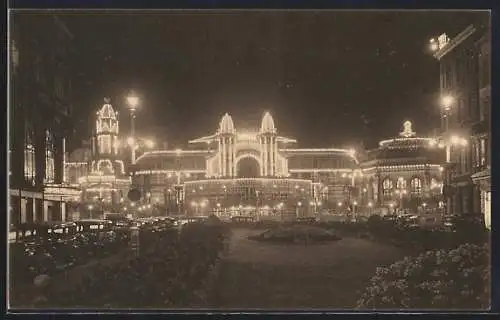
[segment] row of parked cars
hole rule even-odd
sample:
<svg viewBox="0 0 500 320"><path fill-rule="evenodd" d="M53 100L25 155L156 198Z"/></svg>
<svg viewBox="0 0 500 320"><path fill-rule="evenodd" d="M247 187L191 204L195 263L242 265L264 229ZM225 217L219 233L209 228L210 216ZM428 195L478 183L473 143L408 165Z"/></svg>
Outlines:
<svg viewBox="0 0 500 320"><path fill-rule="evenodd" d="M107 220L86 219L73 222L60 222L26 223L11 228L9 235L9 255L10 259L9 270L11 277L17 281L29 281L38 274L53 274L73 266L85 263L94 258L101 258L119 251L127 247L130 237L129 229L132 224L117 223L117 221Z"/></svg>

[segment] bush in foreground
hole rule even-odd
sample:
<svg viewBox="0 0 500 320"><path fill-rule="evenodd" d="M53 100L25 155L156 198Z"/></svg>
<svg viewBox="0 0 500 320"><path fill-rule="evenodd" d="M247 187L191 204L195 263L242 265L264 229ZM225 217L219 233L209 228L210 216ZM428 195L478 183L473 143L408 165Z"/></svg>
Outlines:
<svg viewBox="0 0 500 320"><path fill-rule="evenodd" d="M185 226L180 233L174 237L171 230L144 234L140 255L136 258L118 263L111 266L99 266L89 271L86 278L76 287L69 287L61 292L53 292L48 298L47 306L57 307L126 308L156 308L189 307L196 301L195 293L203 286L205 278L216 261L219 253L223 250L226 239L229 235L228 230L224 225L216 223L193 223Z"/></svg>
<svg viewBox="0 0 500 320"><path fill-rule="evenodd" d="M480 246L465 244L453 250L437 250L429 251L414 258L406 258L393 264L386 268L377 268L376 274L371 278L368 286L357 303L357 309L399 309L403 308L418 309L487 309L490 304L490 272L489 245Z"/></svg>

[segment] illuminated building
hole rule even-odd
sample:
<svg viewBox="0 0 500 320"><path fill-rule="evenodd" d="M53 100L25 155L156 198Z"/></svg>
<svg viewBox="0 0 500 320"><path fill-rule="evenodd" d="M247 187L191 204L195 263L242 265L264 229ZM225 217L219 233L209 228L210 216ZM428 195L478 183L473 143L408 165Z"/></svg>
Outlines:
<svg viewBox="0 0 500 320"><path fill-rule="evenodd" d="M346 192L346 188L358 183L361 175L355 154L351 150L330 148L326 149L298 149L290 147L297 142L293 139L278 135L273 118L269 113L264 113L259 131L237 131L229 113L223 116L216 133L189 141L193 146L202 145L195 150L161 150L146 152L137 159L138 170L136 174L144 194L150 195L145 201L164 205L168 213L185 213L193 215L205 215L211 213L222 215L284 215L305 216L327 210L331 212L339 209L336 203L346 201L349 197Z"/></svg>
<svg viewBox="0 0 500 320"><path fill-rule="evenodd" d="M365 179L365 184L361 192L361 204L366 205L370 203L386 212L390 212L394 209L405 209L412 212L439 211L444 205L442 199L443 175L444 149L435 138L429 138L417 137L412 128L411 122L407 121L403 125L404 129L399 136L391 139L380 141L377 149L368 152L366 161L361 162L362 171Z"/></svg>
<svg viewBox="0 0 500 320"><path fill-rule="evenodd" d="M105 99L105 103L96 114L95 133L91 140L92 144L91 150L79 149L75 150L70 157L71 161L65 163L66 174L67 182L79 187L82 191L82 205L79 212L91 216L103 211L112 212L119 212L122 203L127 194L130 184L130 179L126 174L123 160L121 160L119 133L119 122L118 113L113 109L109 99ZM90 206L93 210L88 210Z"/></svg>
<svg viewBox="0 0 500 320"><path fill-rule="evenodd" d="M441 114L443 139L452 142L454 137L460 137L467 142L459 147L451 143L449 155L446 166L446 180L445 194L447 198L447 211L451 214L475 214L483 216L488 220L491 210L491 181L490 177L491 157L491 129L490 125L491 95L491 83L490 79L491 57L490 21L488 16L488 21L480 21L468 27L453 38L446 41L433 55L440 61L440 83L443 100L447 102L443 107Z"/></svg>
<svg viewBox="0 0 500 320"><path fill-rule="evenodd" d="M71 51L73 36L62 20L50 14L32 15L18 12L11 15L12 27L9 36L10 59L9 70L9 102L8 109L9 125L8 129L9 141L9 223L14 226L23 223L66 220L68 214L72 209L72 204L78 201L79 191L63 184L63 162L65 145L72 132L71 77L72 56Z"/></svg>

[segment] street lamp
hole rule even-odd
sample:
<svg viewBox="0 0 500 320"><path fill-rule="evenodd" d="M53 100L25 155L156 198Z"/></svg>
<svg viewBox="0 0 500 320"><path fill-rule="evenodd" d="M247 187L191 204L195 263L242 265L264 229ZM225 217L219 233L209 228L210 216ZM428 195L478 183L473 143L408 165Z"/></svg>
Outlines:
<svg viewBox="0 0 500 320"><path fill-rule="evenodd" d="M88 206L90 217L91 219L93 217L92 213L93 205L88 205Z"/></svg>
<svg viewBox="0 0 500 320"><path fill-rule="evenodd" d="M403 198L405 194L406 196L407 192L405 189L397 189L396 188L395 193L399 195L400 201L399 199L400 209L403 209Z"/></svg>
<svg viewBox="0 0 500 320"><path fill-rule="evenodd" d="M128 141L131 141L134 142L135 136L135 123L136 113L139 103L139 98L134 95L130 95L126 98L127 102L127 106L129 110L131 117L131 136ZM135 164L135 145L131 145L132 153L132 164Z"/></svg>
<svg viewBox="0 0 500 320"><path fill-rule="evenodd" d="M447 112L450 111L452 106L454 102L454 97L450 95L446 95L441 98L441 103L443 110Z"/></svg>

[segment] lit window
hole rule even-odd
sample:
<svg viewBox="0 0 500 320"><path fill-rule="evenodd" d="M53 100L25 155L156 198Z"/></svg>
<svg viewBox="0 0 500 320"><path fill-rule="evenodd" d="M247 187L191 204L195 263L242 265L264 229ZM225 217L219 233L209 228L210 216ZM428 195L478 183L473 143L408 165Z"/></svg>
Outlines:
<svg viewBox="0 0 500 320"><path fill-rule="evenodd" d="M54 144L53 137L49 130L46 130L45 137L46 144L45 155L45 172L44 183L53 183L54 181L55 174L54 155Z"/></svg>
<svg viewBox="0 0 500 320"><path fill-rule="evenodd" d="M480 142L480 166L482 166L486 165L486 141L485 139L481 139Z"/></svg>
<svg viewBox="0 0 500 320"><path fill-rule="evenodd" d="M36 172L35 151L33 143L34 143L34 133L33 129L30 124L26 124L25 133L25 139L24 162L24 174L25 178L30 184L34 185L35 183Z"/></svg>
<svg viewBox="0 0 500 320"><path fill-rule="evenodd" d="M422 191L422 182L420 178L416 177L411 180L411 192L413 193L420 194Z"/></svg>
<svg viewBox="0 0 500 320"><path fill-rule="evenodd" d="M384 180L382 185L383 187L383 195L386 196L390 196L392 194L393 184L392 180L391 180L388 178Z"/></svg>
<svg viewBox="0 0 500 320"><path fill-rule="evenodd" d="M397 181L397 189L406 189L406 181L403 177L399 177Z"/></svg>

